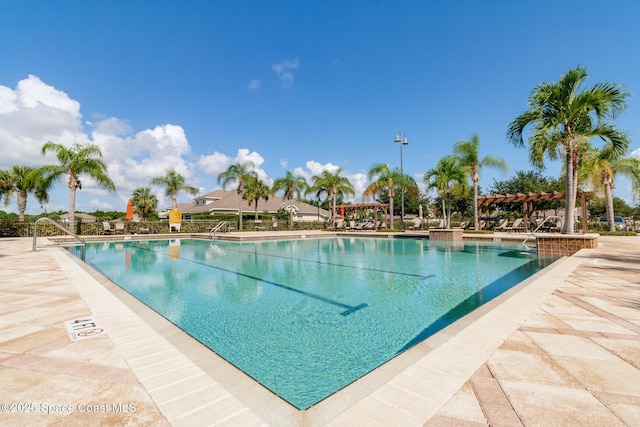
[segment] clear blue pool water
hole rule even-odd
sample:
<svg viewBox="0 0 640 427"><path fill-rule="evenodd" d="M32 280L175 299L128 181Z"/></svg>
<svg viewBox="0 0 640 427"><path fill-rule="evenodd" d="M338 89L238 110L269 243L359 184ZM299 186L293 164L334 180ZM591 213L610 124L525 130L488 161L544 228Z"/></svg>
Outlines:
<svg viewBox="0 0 640 427"><path fill-rule="evenodd" d="M404 238L356 238L347 237L247 242L208 241L194 239L93 243L87 244L86 261L121 287L297 408L305 410L550 264L553 259L521 254L522 246L477 242L454 243Z"/></svg>

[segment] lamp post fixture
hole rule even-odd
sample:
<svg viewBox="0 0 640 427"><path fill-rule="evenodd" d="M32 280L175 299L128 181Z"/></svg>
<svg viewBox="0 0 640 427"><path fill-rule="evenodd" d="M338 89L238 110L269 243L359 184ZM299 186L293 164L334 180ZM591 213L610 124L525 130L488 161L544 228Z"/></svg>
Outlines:
<svg viewBox="0 0 640 427"><path fill-rule="evenodd" d="M400 143L400 161L401 183L400 181L401 187L401 217L402 229L405 230L404 215L404 185L403 162L402 149L403 145L408 145L408 141L405 135L401 136L398 132L393 142ZM393 212L390 213L393 215Z"/></svg>

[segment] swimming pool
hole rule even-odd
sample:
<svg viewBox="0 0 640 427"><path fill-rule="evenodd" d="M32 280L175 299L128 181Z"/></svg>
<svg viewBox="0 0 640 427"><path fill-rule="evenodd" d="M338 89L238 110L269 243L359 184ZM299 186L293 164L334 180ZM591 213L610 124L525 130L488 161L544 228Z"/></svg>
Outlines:
<svg viewBox="0 0 640 427"><path fill-rule="evenodd" d="M293 240L238 242L186 239L92 243L87 245L85 260L121 287L297 408L306 409L342 388L548 265L552 259L521 254L519 246L479 242L430 242L426 239L337 237Z"/></svg>

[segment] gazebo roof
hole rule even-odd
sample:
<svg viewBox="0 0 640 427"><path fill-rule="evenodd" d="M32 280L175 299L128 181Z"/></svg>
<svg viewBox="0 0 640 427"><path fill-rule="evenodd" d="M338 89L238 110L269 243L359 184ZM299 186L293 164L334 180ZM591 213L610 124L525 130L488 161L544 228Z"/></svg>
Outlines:
<svg viewBox="0 0 640 427"><path fill-rule="evenodd" d="M478 196L478 206L481 207L488 206L492 204L496 204L516 202L550 201L555 200L560 200L565 198L565 193L561 193L557 191L553 191L552 193L540 192L542 193L532 193L530 192L526 194L521 193L513 194L507 194L503 195L499 194L494 195ZM593 197L593 192L577 192L577 198L580 199Z"/></svg>

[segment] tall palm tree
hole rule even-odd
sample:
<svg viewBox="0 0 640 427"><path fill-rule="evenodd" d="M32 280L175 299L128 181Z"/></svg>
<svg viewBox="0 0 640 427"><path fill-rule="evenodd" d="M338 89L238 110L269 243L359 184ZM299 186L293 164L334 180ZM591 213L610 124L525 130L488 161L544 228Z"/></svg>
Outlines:
<svg viewBox="0 0 640 427"><path fill-rule="evenodd" d="M563 74L557 82L544 82L537 85L528 100L529 109L513 120L508 129L507 136L513 144L520 147L524 146L523 133L528 126L532 126L528 140L530 160L535 167L544 168L544 155L553 160L563 157L566 178L565 195L565 219L563 233L574 234L574 214L577 194L578 168L580 156L589 146L591 138L596 136L611 144L616 155L623 155L628 150L629 140L627 136L608 122L625 109L629 95L621 85L607 82L597 84L592 87L580 90L588 76L586 68L578 67Z"/></svg>
<svg viewBox="0 0 640 427"><path fill-rule="evenodd" d="M272 192L283 191L285 199L289 200L290 206L289 212L290 211L289 227L293 226L293 210L292 201L297 194L299 199L300 194L307 191L308 187L306 180L303 176L295 176L289 171L287 171L284 177L279 178L275 180L272 186Z"/></svg>
<svg viewBox="0 0 640 427"><path fill-rule="evenodd" d="M40 170L43 176L44 182L53 183L53 181L68 175L68 187L70 190L70 204L69 213L70 231L75 232L75 213L76 191L83 189L79 178L82 176L87 176L94 180L97 184L111 192L115 192L115 185L108 175L106 165L102 159L102 154L100 148L96 145L88 143L84 144L74 143L70 148L60 144L49 141L42 146L41 152L44 156L48 151L55 153L59 164L42 166Z"/></svg>
<svg viewBox="0 0 640 427"><path fill-rule="evenodd" d="M332 198L332 226L335 227L337 222L336 205L338 196L355 195L355 190L349 179L341 175L343 171L342 168L337 168L333 173L325 169L320 175L311 176L313 182L310 191L315 191L318 195L325 191L328 198Z"/></svg>
<svg viewBox="0 0 640 427"><path fill-rule="evenodd" d="M451 193L456 184L464 185L466 180L466 173L465 168L461 166L459 159L456 156L450 155L442 158L437 164L435 168L431 169L424 174L424 181L428 189L435 188L438 192L442 200L442 209L445 228L450 228L451 206Z"/></svg>
<svg viewBox="0 0 640 427"><path fill-rule="evenodd" d="M615 187L615 175L623 175L630 179L632 186L634 198L637 198L640 193L640 159L631 157L625 157L617 156L611 145L607 144L601 149L594 148L589 150L584 156L584 163L581 174L591 185L597 191L599 190L604 192L606 214L608 223L609 231L615 231L615 218L613 199L613 190Z"/></svg>
<svg viewBox="0 0 640 427"><path fill-rule="evenodd" d="M228 184L232 182L237 182L237 193L239 196L239 208L238 206L239 221L238 230L242 230L243 227L242 222L242 203L245 183L252 177L257 179L257 173L253 170L255 166L252 162L249 161L244 163L238 163L230 165L227 169L218 176L218 184L221 185L224 190Z"/></svg>
<svg viewBox="0 0 640 427"><path fill-rule="evenodd" d="M257 178L249 177L251 178L247 180L243 197L248 200L249 205L254 204L255 208L255 220L258 220L258 203L260 199L265 199L263 200L268 201L270 196L272 195L272 191L267 184L263 181Z"/></svg>
<svg viewBox="0 0 640 427"><path fill-rule="evenodd" d="M177 209L177 195L178 191L185 191L194 196L198 194L199 189L196 187L186 185L184 177L173 169L168 169L165 176L153 178L151 182L153 185L157 185L165 187L165 195L171 197L172 201L172 208Z"/></svg>
<svg viewBox="0 0 640 427"><path fill-rule="evenodd" d="M155 212L158 206L158 200L149 187L139 187L133 190L131 199L132 205L135 213L139 215L143 221L146 220L149 215Z"/></svg>
<svg viewBox="0 0 640 427"><path fill-rule="evenodd" d="M504 159L498 157L486 156L480 160L479 155L479 135L475 133L469 141L465 140L458 141L453 147L454 153L459 159L461 166L467 169L473 183L474 199L474 230L478 230L479 226L478 207L478 189L479 173L482 167L494 167L506 174L508 171L508 166Z"/></svg>

